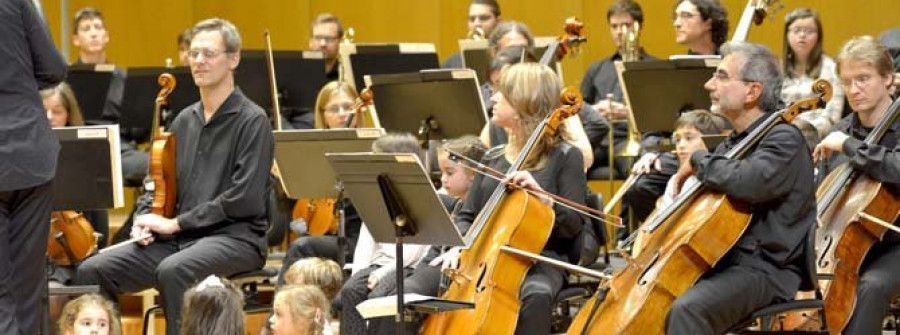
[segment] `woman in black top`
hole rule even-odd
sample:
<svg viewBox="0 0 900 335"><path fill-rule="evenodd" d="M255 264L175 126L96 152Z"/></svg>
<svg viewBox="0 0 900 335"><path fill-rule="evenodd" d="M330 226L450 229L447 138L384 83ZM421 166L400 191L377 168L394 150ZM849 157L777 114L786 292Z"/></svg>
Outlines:
<svg viewBox="0 0 900 335"><path fill-rule="evenodd" d="M491 121L500 126L508 133L509 144L494 148L486 154L483 163L499 171L506 171L516 159L531 134L542 120L558 106L561 84L556 74L548 67L533 63L520 63L510 67L502 74L498 92L493 95L494 109ZM543 190L583 204L585 200L586 179L583 170L583 159L580 151L566 142L568 136L564 124L555 136L540 139L530 159L525 162L523 169L508 176L511 182L527 189ZM516 333L549 334L551 309L554 298L563 285L565 278L565 271L537 262L529 271L521 287L520 295L522 302ZM546 198L545 203L552 206L556 214L551 235L544 248L542 255L565 261L575 261L569 258L572 249L585 221L578 213L553 204ZM479 175L474 180L462 209L456 217L458 226L468 228L481 210L498 184L496 180Z"/></svg>

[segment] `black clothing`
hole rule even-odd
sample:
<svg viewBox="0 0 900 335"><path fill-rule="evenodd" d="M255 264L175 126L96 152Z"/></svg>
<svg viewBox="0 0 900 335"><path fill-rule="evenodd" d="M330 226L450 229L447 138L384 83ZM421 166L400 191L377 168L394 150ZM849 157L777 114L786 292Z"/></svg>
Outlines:
<svg viewBox="0 0 900 335"><path fill-rule="evenodd" d="M522 301L518 322L517 333L525 332L543 334L550 333L550 323L551 307L548 302L552 301L562 286L565 271L548 266L534 265L522 283L520 294ZM547 154L545 165L542 169L531 172L535 180L544 190L581 204L585 203L586 180L583 171L583 161L580 151L566 143L560 143ZM573 263L579 259L570 257L572 249L580 247L576 242L587 220L575 212L554 204L555 220L551 234L541 254L545 256ZM476 174L463 207L456 217L456 224L467 231L499 183L495 180ZM510 165L500 148L495 148L486 154L483 163L498 171L507 171Z"/></svg>
<svg viewBox="0 0 900 335"><path fill-rule="evenodd" d="M862 334L879 333L882 327L881 323L888 311L892 297L900 293L900 277L896 276L900 269L900 265L897 261L900 256L900 237L888 231L882 241L877 242L867 254L861 267L859 281L857 285L857 300L853 314L845 330L846 334ZM879 144L868 145L864 141L872 130L862 126L857 113L851 113L835 125L832 131L840 131L850 136L843 144L843 154L836 152L819 166L819 179L822 180L841 163L849 162L850 166L877 181L881 181L886 188L896 194L900 185L900 149L898 141L900 134L900 123L895 123L886 131Z"/></svg>
<svg viewBox="0 0 900 335"><path fill-rule="evenodd" d="M726 194L733 199L751 205L752 217L745 233L717 265L681 297L677 299L667 318L667 332L682 334L722 333L754 310L778 301L792 299L799 287L802 269L804 265L803 244L811 226L816 222L815 188L811 155L801 133L795 126L788 124L776 124L743 159L731 160L723 156L771 115L764 114L744 131L730 135L713 153L695 151L690 160L696 177L709 190Z"/></svg>
<svg viewBox="0 0 900 335"><path fill-rule="evenodd" d="M78 282L82 284L100 284L104 293L114 299L117 293L135 291L156 285L160 292L166 313L168 334L177 334L183 295L190 285L210 274L226 276L263 267L266 250L266 195L269 189L269 174L273 158L274 142L271 127L264 111L236 88L207 122L204 116L202 102L198 102L182 111L174 121L170 130L177 139L176 151L177 187L177 220L182 230L172 236L161 236L153 243L145 247L132 245L93 257L84 262L78 269ZM137 204L136 214L148 213L152 197L152 192L146 192Z"/></svg>
<svg viewBox="0 0 900 335"><path fill-rule="evenodd" d="M37 334L42 314L39 302L46 287L45 258L49 220L52 202L52 180L55 175L60 145L49 125L38 90L55 86L66 77L66 64L56 49L45 24L29 1L21 0L0 1L0 65L0 129L0 334Z"/></svg>

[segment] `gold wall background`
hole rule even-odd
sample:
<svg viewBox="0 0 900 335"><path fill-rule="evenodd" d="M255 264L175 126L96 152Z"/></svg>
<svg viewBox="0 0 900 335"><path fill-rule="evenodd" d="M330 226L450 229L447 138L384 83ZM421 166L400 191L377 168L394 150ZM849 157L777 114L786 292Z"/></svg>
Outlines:
<svg viewBox="0 0 900 335"><path fill-rule="evenodd" d="M228 19L237 25L243 36L245 48L263 48L263 29L270 29L275 49L305 49L310 31L309 22L317 13L329 11L338 15L346 26L355 28L357 42L429 42L435 44L442 60L457 49L457 39L465 36L468 0L149 0L70 0L67 15L70 19L80 7L92 6L102 10L111 38L108 51L110 60L121 66L162 66L167 58L177 59L176 35L201 19L217 16ZM791 10L800 7L810 7L818 10L823 21L826 53L834 55L842 42L851 37L866 34L876 35L892 26L899 26L900 0L839 1L835 0L783 0L783 8L772 15L761 26L752 27L747 40L767 45L778 54L782 53L784 16ZM612 53L613 47L606 22L605 10L614 0L500 0L503 19L522 21L538 36L560 35L563 20L569 16L577 16L585 22L588 41L581 55L565 62L566 83L577 85L589 64ZM642 0L641 4L645 14L644 35L641 43L649 53L658 57L684 53L686 48L675 44L671 16L675 0ZM61 0L42 0L54 39L60 44ZM747 0L722 0L729 12L730 28L733 32ZM76 59L75 47L70 47L69 61Z"/></svg>

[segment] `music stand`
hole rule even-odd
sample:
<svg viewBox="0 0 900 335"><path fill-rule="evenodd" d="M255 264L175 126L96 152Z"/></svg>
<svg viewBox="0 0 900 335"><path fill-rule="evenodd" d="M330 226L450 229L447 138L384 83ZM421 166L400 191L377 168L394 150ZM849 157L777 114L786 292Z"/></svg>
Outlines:
<svg viewBox="0 0 900 335"><path fill-rule="evenodd" d="M489 48L489 42L486 40L478 40L462 39L458 41L463 64L464 67L474 70L476 74L479 83L484 83L489 81L490 77L490 70L492 59L488 50Z"/></svg>
<svg viewBox="0 0 900 335"><path fill-rule="evenodd" d="M399 335L404 333L403 321L406 310L403 286L403 243L429 245L460 246L464 245L462 237L440 200L418 157L414 154L346 153L348 154L325 154L334 169L375 241L381 243L396 243L397 300L398 312L395 318ZM471 308L472 304L443 301L441 304L429 304L433 307L442 306L450 309Z"/></svg>
<svg viewBox="0 0 900 335"><path fill-rule="evenodd" d="M103 114L110 86L113 79L114 65L107 65L79 64L69 66L67 72L67 82L73 91L81 109L82 115L84 120L91 124L95 123L99 120L103 120Z"/></svg>
<svg viewBox="0 0 900 335"><path fill-rule="evenodd" d="M369 75L392 74L414 72L422 70L439 68L439 61L433 44L427 43L372 44L359 44L348 43L340 45L341 65L344 79L359 91L364 87L364 76Z"/></svg>
<svg viewBox="0 0 900 335"><path fill-rule="evenodd" d="M122 106L122 113L119 126L130 130L135 140L139 142L149 139L155 108L155 101L159 91L158 77L163 73L169 73L175 76L176 82L175 90L168 97L169 106L172 113L164 117L161 125L168 126L178 113L185 108L200 100L199 91L194 83L189 67L177 67L173 68L161 67L141 67L137 68L129 68L125 83Z"/></svg>
<svg viewBox="0 0 900 335"><path fill-rule="evenodd" d="M121 163L118 125L93 126L54 128L53 132L60 141L61 146L53 188L53 211L72 210L78 211L93 210L101 210L124 207Z"/></svg>
<svg viewBox="0 0 900 335"><path fill-rule="evenodd" d="M317 95L322 86L326 84L325 61L321 52L275 50L273 54L281 113L286 118L297 128L304 129L310 129L314 127L312 113ZM265 50L249 50L242 50L240 64L235 73L235 82L246 96L266 110L271 111L273 106Z"/></svg>
<svg viewBox="0 0 900 335"><path fill-rule="evenodd" d="M701 137L708 151L712 152L716 150L716 149L725 139L729 135L702 135Z"/></svg>
<svg viewBox="0 0 900 335"><path fill-rule="evenodd" d="M720 61L716 59L682 59L680 60L667 60L615 63L626 104L631 108L636 126L640 132L672 132L675 122L682 112L693 109L709 109L710 103L709 93L704 89L704 85L711 77Z"/></svg>

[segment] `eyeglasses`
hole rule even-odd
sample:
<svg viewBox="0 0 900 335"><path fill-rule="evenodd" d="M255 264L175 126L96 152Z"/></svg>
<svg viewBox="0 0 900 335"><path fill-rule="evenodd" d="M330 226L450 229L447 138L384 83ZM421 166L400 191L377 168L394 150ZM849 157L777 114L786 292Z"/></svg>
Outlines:
<svg viewBox="0 0 900 335"><path fill-rule="evenodd" d="M861 75L857 77L850 80L841 80L840 83L841 87L846 91L852 86L856 87L856 88L860 89L864 88L869 85L874 77L870 75Z"/></svg>
<svg viewBox="0 0 900 335"><path fill-rule="evenodd" d="M331 36L320 35L316 35L312 37L313 40L317 42L332 43L338 41L339 37Z"/></svg>
<svg viewBox="0 0 900 335"><path fill-rule="evenodd" d="M491 14L483 14L479 15L470 15L468 18L469 22L483 22L491 20L494 16Z"/></svg>
<svg viewBox="0 0 900 335"><path fill-rule="evenodd" d="M190 59L195 60L201 55L206 59L212 59L217 57L221 54L230 52L210 49L193 49L188 51L188 55Z"/></svg>
<svg viewBox="0 0 900 335"><path fill-rule="evenodd" d="M725 71L721 69L718 69L713 73L712 78L716 80L717 82L722 83L727 82L731 80L734 80L743 82L747 83L756 81L744 79L731 78L729 74Z"/></svg>
<svg viewBox="0 0 900 335"><path fill-rule="evenodd" d="M799 35L803 34L809 36L809 35L813 35L818 33L818 30L814 28L808 28L796 27L798 28L793 28L789 29L789 33L795 35Z"/></svg>
<svg viewBox="0 0 900 335"><path fill-rule="evenodd" d="M689 20L695 17L699 17L701 13L695 13L689 12L683 11L685 12L677 12L673 13L672 18L673 21L680 19L683 21Z"/></svg>
<svg viewBox="0 0 900 335"><path fill-rule="evenodd" d="M343 112L352 112L354 106L351 104L342 104L340 105L333 105L327 106L322 110L326 113L333 114L337 114Z"/></svg>

